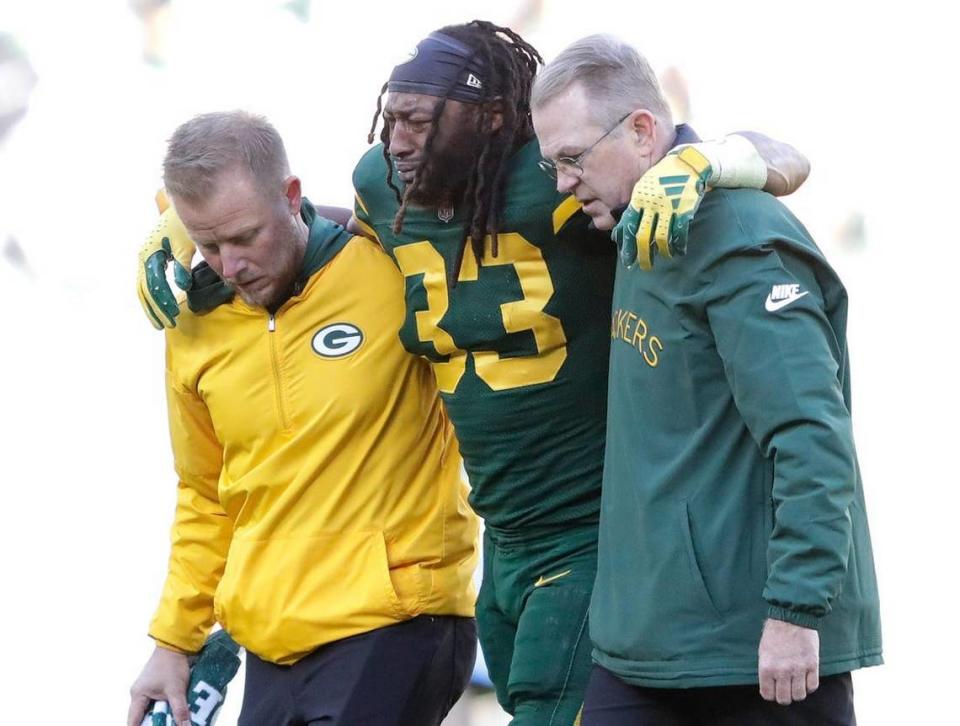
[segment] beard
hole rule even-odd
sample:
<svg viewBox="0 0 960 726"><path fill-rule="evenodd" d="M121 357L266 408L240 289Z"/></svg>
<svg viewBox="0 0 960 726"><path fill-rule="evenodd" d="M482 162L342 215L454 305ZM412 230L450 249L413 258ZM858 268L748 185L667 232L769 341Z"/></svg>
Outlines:
<svg viewBox="0 0 960 726"><path fill-rule="evenodd" d="M284 240L276 246L276 252L272 262L271 269L266 275L270 281L251 290L243 288L242 284L233 283L234 291L249 305L263 308L273 313L291 297L299 291L295 289L303 264L305 249L305 239L300 239L294 221L283 233Z"/></svg>
<svg viewBox="0 0 960 726"><path fill-rule="evenodd" d="M439 148L434 147L428 160L422 164L410 189L408 199L414 205L431 208L454 207L460 203L466 190L468 179L476 163L475 156L478 150L475 136L470 133L466 133Z"/></svg>
<svg viewBox="0 0 960 726"><path fill-rule="evenodd" d="M245 303L253 307L260 307L272 312L276 310L285 300L284 291L290 288L290 285L277 281L261 286L254 290L247 290L240 286L234 286L235 291Z"/></svg>

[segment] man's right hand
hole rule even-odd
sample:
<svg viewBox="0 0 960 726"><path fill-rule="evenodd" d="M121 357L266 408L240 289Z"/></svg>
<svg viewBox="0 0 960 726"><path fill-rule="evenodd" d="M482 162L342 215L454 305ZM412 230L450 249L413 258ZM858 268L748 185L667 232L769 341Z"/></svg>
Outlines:
<svg viewBox="0 0 960 726"><path fill-rule="evenodd" d="M156 329L176 327L176 317L179 313L179 306L166 278L166 266L172 259L174 266L174 276L177 286L184 291L189 290L192 285L191 266L196 247L175 210L162 191L157 196L157 204L162 213L157 225L140 251L137 278L138 296L147 318Z"/></svg>
<svg viewBox="0 0 960 726"><path fill-rule="evenodd" d="M817 630L774 619L769 618L765 621L759 646L759 689L763 699L785 705L804 700L810 694L817 690L819 683L819 634Z"/></svg>
<svg viewBox="0 0 960 726"><path fill-rule="evenodd" d="M130 691L131 701L128 713L127 726L139 726L153 701L165 701L169 704L174 721L179 726L191 726L191 719L186 697L190 670L188 656L157 645L154 651Z"/></svg>

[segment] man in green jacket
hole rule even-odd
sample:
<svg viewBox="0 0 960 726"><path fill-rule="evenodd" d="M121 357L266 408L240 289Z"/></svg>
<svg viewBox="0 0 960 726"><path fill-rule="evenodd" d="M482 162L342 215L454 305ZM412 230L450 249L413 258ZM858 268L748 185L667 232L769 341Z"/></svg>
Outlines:
<svg viewBox="0 0 960 726"><path fill-rule="evenodd" d="M718 190L707 193L689 227L689 253L681 260L659 245L660 259L650 259L650 235L657 221L642 218L643 183L633 183L680 143L667 106L646 61L634 49L608 36L591 36L572 45L541 71L533 90L533 119L545 160L556 168L558 190L575 194L598 227L611 228L618 209L630 202L613 234L621 252L613 299L607 440L602 494L598 573L589 613L595 665L584 705L583 724L855 724L850 670L882 663L878 598L862 489L852 435L844 287L802 225L775 198L757 190ZM677 197L699 196L711 170L708 158L687 148L677 155L692 171L673 178Z"/></svg>

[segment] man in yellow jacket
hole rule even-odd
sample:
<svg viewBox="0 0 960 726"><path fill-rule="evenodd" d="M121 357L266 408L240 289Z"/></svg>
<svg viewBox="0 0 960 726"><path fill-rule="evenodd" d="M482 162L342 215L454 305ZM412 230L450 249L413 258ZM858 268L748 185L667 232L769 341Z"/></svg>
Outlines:
<svg viewBox="0 0 960 726"><path fill-rule="evenodd" d="M301 181L290 173L281 138L264 119L239 112L199 116L179 127L170 141L164 164L165 188L207 264L197 274L176 328L166 331L167 386L170 427L179 487L168 576L150 632L157 646L132 690L128 725L138 724L151 699L169 700L177 724L190 724L185 699L189 654L196 652L216 620L248 651L242 726L301 723L425 725L438 723L467 684L475 653L472 576L478 525L466 502L458 448L427 363L404 351L397 334L403 320L403 280L395 266L374 244L317 215L301 194ZM173 214L161 218L161 224L176 224Z"/></svg>

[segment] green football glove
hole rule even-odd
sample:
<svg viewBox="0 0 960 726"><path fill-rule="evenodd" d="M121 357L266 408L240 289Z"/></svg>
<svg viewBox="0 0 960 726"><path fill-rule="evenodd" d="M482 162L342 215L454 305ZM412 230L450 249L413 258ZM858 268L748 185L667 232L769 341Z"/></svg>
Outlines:
<svg viewBox="0 0 960 726"><path fill-rule="evenodd" d="M192 285L191 266L196 247L175 210L162 190L157 195L157 204L161 214L158 224L140 251L137 279L138 296L145 313L152 325L158 329L175 327L179 308L177 300L166 279L166 269L169 262L173 261L175 282L181 290L189 290Z"/></svg>
<svg viewBox="0 0 960 726"><path fill-rule="evenodd" d="M187 696L187 703L190 710L191 722L197 726L212 726L225 699L227 687L240 666L239 647L226 632L221 630L210 636L200 651L191 667ZM141 726L175 726L167 701L154 702L142 721Z"/></svg>
<svg viewBox="0 0 960 726"><path fill-rule="evenodd" d="M630 202L611 235L620 250L621 259L628 268L637 262L644 271L652 268L654 251L667 258L685 253L689 226L705 191L712 172L710 162L696 148L688 146L669 154L648 170L634 186Z"/></svg>

